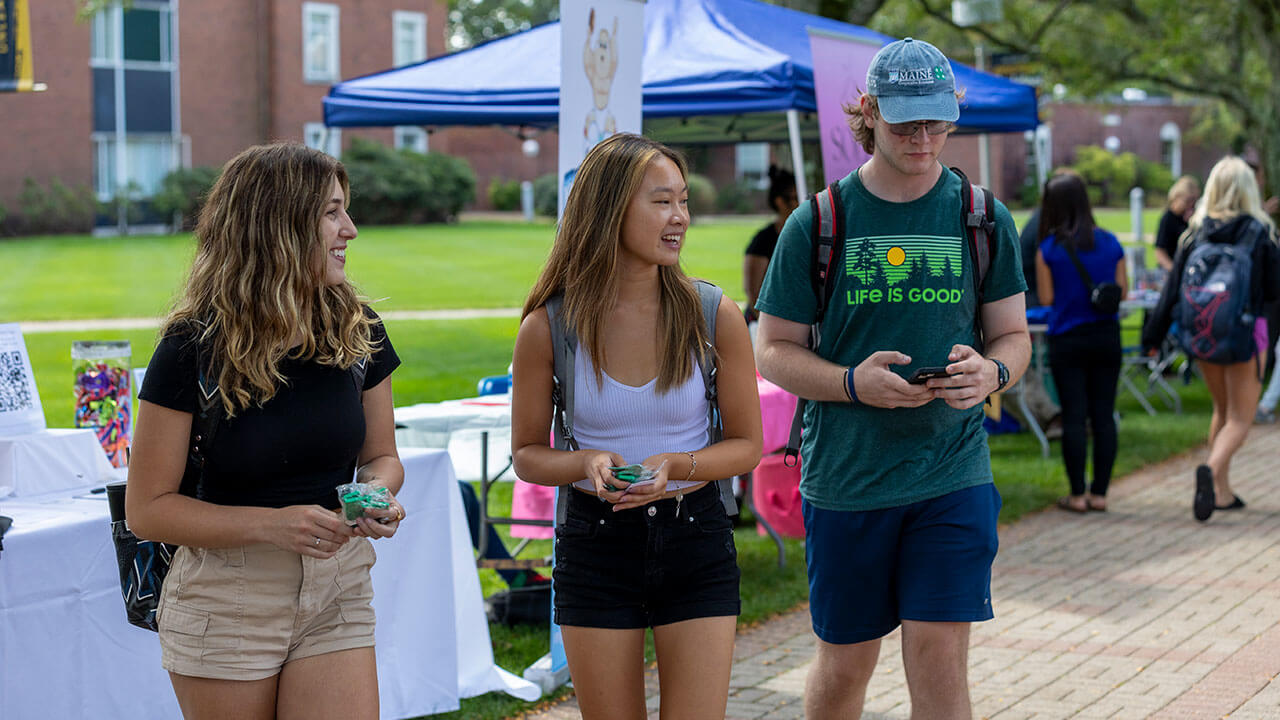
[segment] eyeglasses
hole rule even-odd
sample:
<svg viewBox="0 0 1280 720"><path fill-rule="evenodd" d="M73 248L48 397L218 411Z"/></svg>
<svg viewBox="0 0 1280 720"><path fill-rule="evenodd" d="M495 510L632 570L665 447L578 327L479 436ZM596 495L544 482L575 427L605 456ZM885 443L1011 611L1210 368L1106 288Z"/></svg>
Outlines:
<svg viewBox="0 0 1280 720"><path fill-rule="evenodd" d="M923 127L928 135L936 136L950 131L954 126L952 122L941 120L931 120L929 121L916 121L904 123L887 123L888 129L892 134L905 137L910 137L915 135L918 129Z"/></svg>

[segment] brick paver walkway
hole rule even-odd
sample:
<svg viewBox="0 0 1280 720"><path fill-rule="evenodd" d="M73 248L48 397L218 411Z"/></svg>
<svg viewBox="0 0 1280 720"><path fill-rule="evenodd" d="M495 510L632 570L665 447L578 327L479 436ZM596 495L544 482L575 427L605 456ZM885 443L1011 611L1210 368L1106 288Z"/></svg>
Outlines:
<svg viewBox="0 0 1280 720"><path fill-rule="evenodd" d="M1280 719L1280 463L1280 427L1256 427L1232 464L1233 487L1249 504L1243 512L1217 513L1203 526L1191 517L1193 470L1204 454L1200 450L1147 468L1114 483L1108 512L1077 515L1053 509L1030 516L1001 530L1001 547L993 572L994 621L974 625L970 654L970 683L975 717L1008 720L1075 718L1230 718L1248 720ZM801 718L804 682L814 647L806 610L801 609L738 634L728 709L728 718ZM900 633L885 638L880 662L868 689L865 720L906 720L909 704L900 652ZM532 717L544 720L578 718L573 699ZM657 672L651 669L646 679L652 718L657 716Z"/></svg>

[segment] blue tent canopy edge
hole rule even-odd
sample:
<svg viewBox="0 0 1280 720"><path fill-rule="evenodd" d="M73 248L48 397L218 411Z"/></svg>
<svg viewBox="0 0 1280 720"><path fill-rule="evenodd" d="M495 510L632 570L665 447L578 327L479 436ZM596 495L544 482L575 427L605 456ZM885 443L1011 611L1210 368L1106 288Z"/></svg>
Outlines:
<svg viewBox="0 0 1280 720"><path fill-rule="evenodd" d="M861 27L753 0L648 0L645 10L646 38L643 72L643 112L646 119L800 111L816 110L809 30L840 34L882 45L894 39ZM465 50L411 65L344 81L333 86L324 100L325 125L342 127L409 125L508 125L547 129L557 124L560 68L560 23L551 22ZM966 91L958 124L964 132L1003 132L1029 130L1039 125L1034 88L953 62L958 87Z"/></svg>

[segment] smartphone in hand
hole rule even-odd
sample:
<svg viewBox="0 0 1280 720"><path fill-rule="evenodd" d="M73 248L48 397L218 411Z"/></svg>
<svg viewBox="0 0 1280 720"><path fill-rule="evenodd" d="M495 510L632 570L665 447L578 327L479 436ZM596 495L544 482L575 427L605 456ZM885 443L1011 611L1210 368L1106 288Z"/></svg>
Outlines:
<svg viewBox="0 0 1280 720"><path fill-rule="evenodd" d="M945 366L934 366L930 367L922 367L915 370L906 380L912 384L924 384L927 380L937 378L944 378L952 376L946 370Z"/></svg>

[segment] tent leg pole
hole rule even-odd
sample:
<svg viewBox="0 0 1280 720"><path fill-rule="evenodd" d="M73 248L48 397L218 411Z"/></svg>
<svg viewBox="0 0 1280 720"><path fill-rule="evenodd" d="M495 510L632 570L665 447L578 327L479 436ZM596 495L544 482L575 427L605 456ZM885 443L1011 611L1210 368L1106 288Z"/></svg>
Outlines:
<svg viewBox="0 0 1280 720"><path fill-rule="evenodd" d="M797 197L803 200L809 197L809 193L804 170L804 161L800 135L799 120L799 111L790 108L787 112L787 119L793 168L796 180Z"/></svg>

